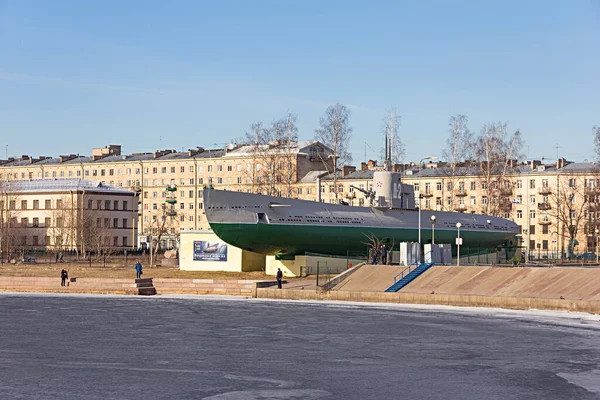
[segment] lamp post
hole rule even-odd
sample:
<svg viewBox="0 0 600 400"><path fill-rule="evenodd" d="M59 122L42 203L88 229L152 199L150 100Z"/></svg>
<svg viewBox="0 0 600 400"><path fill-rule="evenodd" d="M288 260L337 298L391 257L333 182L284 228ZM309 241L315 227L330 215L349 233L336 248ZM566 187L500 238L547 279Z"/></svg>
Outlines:
<svg viewBox="0 0 600 400"><path fill-rule="evenodd" d="M435 244L435 227L436 217L435 215L431 215L430 219L432 227L432 244Z"/></svg>
<svg viewBox="0 0 600 400"><path fill-rule="evenodd" d="M421 252L421 213L423 194L422 196L421 179L421 169L419 172L419 199L418 220L418 239L419 249ZM421 168L421 166L424 160L433 160L438 158L436 157L429 156L422 158L419 162L419 168Z"/></svg>
<svg viewBox="0 0 600 400"><path fill-rule="evenodd" d="M599 231L597 227L596 229L596 262L598 262L598 233L600 233L600 229Z"/></svg>
<svg viewBox="0 0 600 400"><path fill-rule="evenodd" d="M551 238L554 236L552 235L556 235L556 239L552 239L553 246L553 259L557 260L558 258L558 253L557 255L558 249L558 234L556 231L552 231L554 232L551 232Z"/></svg>
<svg viewBox="0 0 600 400"><path fill-rule="evenodd" d="M456 241L457 249L457 266L460 266L460 245L462 244L462 240L460 237L460 230L461 226L462 226L460 222L458 222L456 223L457 233L457 237Z"/></svg>

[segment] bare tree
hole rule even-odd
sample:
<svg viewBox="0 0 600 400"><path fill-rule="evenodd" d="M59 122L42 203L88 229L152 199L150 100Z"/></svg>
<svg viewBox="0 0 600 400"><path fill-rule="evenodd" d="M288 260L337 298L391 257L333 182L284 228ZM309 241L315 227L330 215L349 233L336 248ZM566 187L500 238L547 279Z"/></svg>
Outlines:
<svg viewBox="0 0 600 400"><path fill-rule="evenodd" d="M572 254L575 246L578 235L587 221L587 210L594 188L588 188L585 184L586 179L573 175L557 176L557 190L552 192L549 199L551 206L547 213L548 216L553 216L560 225L558 234L569 239L568 246L569 254ZM544 214L542 216L543 221L547 218Z"/></svg>
<svg viewBox="0 0 600 400"><path fill-rule="evenodd" d="M338 165L342 165L349 164L352 160L348 147L352 134L352 129L349 125L350 111L345 105L338 103L330 106L326 109L325 116L320 119L320 128L315 130L315 140L319 141L332 150L334 154L319 153L324 166L333 177L335 197L338 202L338 194L337 177ZM332 162L330 163L329 157L332 157Z"/></svg>
<svg viewBox="0 0 600 400"><path fill-rule="evenodd" d="M385 138L385 147L381 152L381 158L386 162L389 153L390 158L389 162L393 165L401 162L404 154L404 147L399 134L399 130L401 119L394 108L390 108L387 112L383 120L383 131Z"/></svg>
<svg viewBox="0 0 600 400"><path fill-rule="evenodd" d="M281 158L280 159L279 173L282 179L282 183L286 197L292 197L292 192L293 184L296 183L296 163L298 135L298 129L296 125L297 116L289 111L282 121L284 126L280 149Z"/></svg>
<svg viewBox="0 0 600 400"><path fill-rule="evenodd" d="M23 232L17 221L17 219L19 212L16 205L18 200L18 195L11 187L10 182L0 182L0 259L4 259L9 260L15 256L17 248L17 237Z"/></svg>
<svg viewBox="0 0 600 400"><path fill-rule="evenodd" d="M177 226L177 220L170 214L170 210L165 208L159 207L154 216L153 214L146 224L144 231L148 231L152 239L153 251L154 255L156 256L162 245L162 240L165 236L169 236L173 232L174 232Z"/></svg>
<svg viewBox="0 0 600 400"><path fill-rule="evenodd" d="M448 127L449 125L449 137L446 142L446 148L442 151L443 158L448 163L439 170L446 177L448 192L452 204L442 203L443 210L446 207L453 208L455 201L455 196L458 190L464 191L464 173L459 173L471 165L467 161L473 158L473 134L468 128L468 120L467 116L460 114L449 117Z"/></svg>
<svg viewBox="0 0 600 400"><path fill-rule="evenodd" d="M247 143L246 148L250 155L250 164L248 164L244 170L247 180L247 184L250 184L250 193L255 193L260 190L262 185L259 177L261 153L262 149L267 141L267 134L262 122L258 121L251 124L250 131L245 134L244 142Z"/></svg>
<svg viewBox="0 0 600 400"><path fill-rule="evenodd" d="M477 163L479 182L487 200L481 206L481 212L489 215L500 216L510 210L511 205L509 196L512 192L512 179L509 174L512 167L511 161L522 157L521 149L523 148L523 142L519 129L512 135L507 134L507 123L498 122L484 125L479 136L474 143L474 152Z"/></svg>

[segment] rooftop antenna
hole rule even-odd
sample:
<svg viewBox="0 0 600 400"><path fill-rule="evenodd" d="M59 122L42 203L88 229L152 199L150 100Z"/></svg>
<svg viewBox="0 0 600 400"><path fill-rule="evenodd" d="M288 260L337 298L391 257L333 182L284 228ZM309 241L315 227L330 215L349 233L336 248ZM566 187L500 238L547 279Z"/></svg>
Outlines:
<svg viewBox="0 0 600 400"><path fill-rule="evenodd" d="M367 147L372 151L374 152L375 150L370 147L372 146L369 146L367 142L364 142L365 146L365 164L367 161Z"/></svg>
<svg viewBox="0 0 600 400"><path fill-rule="evenodd" d="M5 145L5 150L6 158L8 161L8 145Z"/></svg>
<svg viewBox="0 0 600 400"><path fill-rule="evenodd" d="M557 161L559 157L559 151L560 145L559 147L558 142L555 147L556 151L556 157Z"/></svg>

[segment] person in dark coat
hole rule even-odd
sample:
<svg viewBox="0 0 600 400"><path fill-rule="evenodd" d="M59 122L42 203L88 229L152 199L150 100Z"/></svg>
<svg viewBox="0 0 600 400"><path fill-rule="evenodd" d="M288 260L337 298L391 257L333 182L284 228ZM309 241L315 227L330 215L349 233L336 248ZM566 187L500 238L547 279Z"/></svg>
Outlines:
<svg viewBox="0 0 600 400"><path fill-rule="evenodd" d="M61 286L66 286L66 282L68 278L68 272L67 270L63 268L61 271Z"/></svg>
<svg viewBox="0 0 600 400"><path fill-rule="evenodd" d="M382 264L385 265L387 264L387 248L385 244L384 243L381 247L381 254Z"/></svg>
<svg viewBox="0 0 600 400"><path fill-rule="evenodd" d="M142 274L142 265L138 260L138 262L135 267L136 271L136 279L140 279Z"/></svg>
<svg viewBox="0 0 600 400"><path fill-rule="evenodd" d="M282 289L282 284L283 272L282 272L279 267L276 276L278 289Z"/></svg>

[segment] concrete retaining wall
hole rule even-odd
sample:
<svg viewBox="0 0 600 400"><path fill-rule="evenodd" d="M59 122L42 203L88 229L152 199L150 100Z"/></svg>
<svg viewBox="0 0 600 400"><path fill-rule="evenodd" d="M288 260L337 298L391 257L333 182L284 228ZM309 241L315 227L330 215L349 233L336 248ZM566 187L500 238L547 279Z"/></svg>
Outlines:
<svg viewBox="0 0 600 400"><path fill-rule="evenodd" d="M465 295L401 293L369 292L351 292L341 291L319 292L312 290L283 290L264 288L257 288L256 293L256 298L265 298L295 300L331 300L365 302L399 303L408 304L428 304L469 307L483 307L528 310L532 309L545 310L556 310L600 314L600 301L588 301L557 299L525 298L511 297L496 297Z"/></svg>
<svg viewBox="0 0 600 400"><path fill-rule="evenodd" d="M139 288L134 279L88 278L72 278L67 287L60 286L60 279L49 277L14 277L0 276L0 291L35 292L64 292L110 294L139 294ZM216 294L252 296L256 281L250 280L189 279L177 279L155 278L151 280L158 294ZM265 284L275 284L269 282Z"/></svg>

